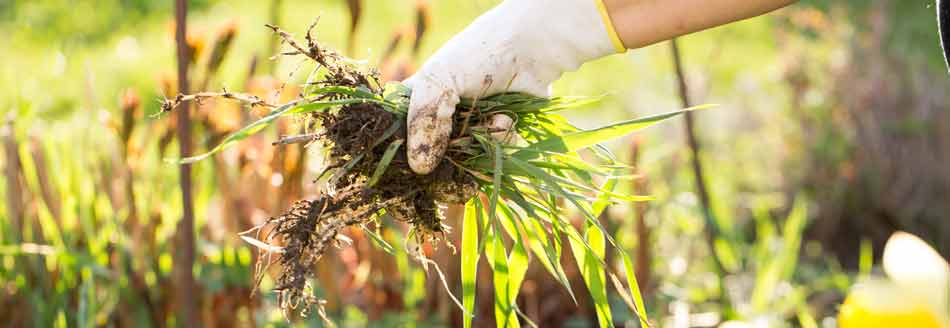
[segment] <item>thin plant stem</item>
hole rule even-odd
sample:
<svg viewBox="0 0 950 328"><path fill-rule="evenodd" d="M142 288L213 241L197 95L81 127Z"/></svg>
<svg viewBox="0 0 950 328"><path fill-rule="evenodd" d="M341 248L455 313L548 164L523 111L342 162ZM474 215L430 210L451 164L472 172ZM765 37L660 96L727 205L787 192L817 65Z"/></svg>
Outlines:
<svg viewBox="0 0 950 328"><path fill-rule="evenodd" d="M182 197L183 214L177 228L177 257L175 263L175 269L177 277L177 300L179 320L180 325L188 327L199 327L199 322L196 312L198 295L196 295L195 283L192 270L195 258L194 249L194 221L191 172L191 164L184 164L179 166L179 178ZM189 89L188 82L188 65L190 56L189 49L186 43L186 32L187 4L186 0L176 0L175 10L176 26L178 88L179 93L187 94ZM181 159L190 156L192 142L190 131L189 104L185 102L184 110L178 112L177 129Z"/></svg>
<svg viewBox="0 0 950 328"><path fill-rule="evenodd" d="M281 24L281 19L282 0L272 0L269 10L270 21L269 23L276 26ZM266 57L273 55L278 51L280 39L275 38L271 38L268 48L268 53ZM277 61L269 61L265 66L265 72L274 75L276 71Z"/></svg>
<svg viewBox="0 0 950 328"><path fill-rule="evenodd" d="M650 228L646 223L646 215L649 210L649 202L637 202L634 204L635 212L635 234L637 237L637 241L635 262L636 276L639 281L642 298L648 303L652 303L652 270L651 265L652 261L651 252L651 232ZM634 168L632 173L636 175L642 174L639 163L641 156L643 145L643 139L638 137L632 141L631 158L630 163ZM632 180L632 194L648 194L649 187L647 177L643 176Z"/></svg>
<svg viewBox="0 0 950 328"><path fill-rule="evenodd" d="M691 168L695 182L695 186L700 200L701 209L705 220L704 231L707 244L712 259L715 266L714 270L719 278L720 301L724 315L728 318L732 312L732 307L725 284L725 276L729 273L716 251L715 244L716 239L722 232L712 212L710 198L706 182L702 162L700 156L701 146L695 133L695 120L691 112L685 113L685 132L689 149L691 153ZM692 106L688 84L686 80L680 51L677 40L675 38L670 41L671 47L671 54L677 79L678 93L683 107L688 108Z"/></svg>
<svg viewBox="0 0 950 328"><path fill-rule="evenodd" d="M18 151L19 147L16 140L14 125L12 115L2 129L3 143L6 159L4 174L6 178L7 195L7 213L13 226L12 243L18 243L22 242L24 211L24 202L22 188L20 184L20 178L22 166Z"/></svg>

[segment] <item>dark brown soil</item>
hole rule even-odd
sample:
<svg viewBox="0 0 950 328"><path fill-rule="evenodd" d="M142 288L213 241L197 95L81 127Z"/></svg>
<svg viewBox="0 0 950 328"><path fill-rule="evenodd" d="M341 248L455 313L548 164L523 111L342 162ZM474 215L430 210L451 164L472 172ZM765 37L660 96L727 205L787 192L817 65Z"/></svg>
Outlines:
<svg viewBox="0 0 950 328"><path fill-rule="evenodd" d="M303 313L320 302L313 297L307 282L319 260L331 246L339 243L338 235L345 227L366 224L378 218L383 211L396 220L408 223L419 243L439 238L447 231L436 202L462 203L476 194L477 184L472 177L457 167L448 159L444 159L433 173L418 176L410 168L404 147L399 149L385 171L373 186L368 184L390 144L404 141L406 137L405 118L388 111L373 102L344 106L336 110L311 114L314 122L324 130L316 140L328 150L327 169L319 179L326 180L328 192L315 199L297 201L288 212L270 219L265 229L265 242L284 246L278 260L281 267L274 290L278 292L281 308L289 315L301 305ZM379 93L372 85L378 85L372 75L366 75L347 66L332 66L332 58L318 57L330 71L322 85L360 87ZM266 263L258 268L258 280L265 273ZM387 133L396 123L400 128L394 133ZM331 99L339 96L330 94L326 98ZM472 156L459 153L450 156ZM457 163L468 158L455 158Z"/></svg>

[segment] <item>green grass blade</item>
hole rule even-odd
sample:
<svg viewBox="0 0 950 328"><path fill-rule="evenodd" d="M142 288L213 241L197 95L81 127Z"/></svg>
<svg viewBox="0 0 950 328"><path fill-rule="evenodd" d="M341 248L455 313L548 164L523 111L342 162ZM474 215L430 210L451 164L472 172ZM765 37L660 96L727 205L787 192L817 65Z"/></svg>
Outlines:
<svg viewBox="0 0 950 328"><path fill-rule="evenodd" d="M630 298L623 296L625 301L632 309L638 317L641 327L650 327L640 289L631 260L625 249L616 246L616 251L621 256L624 266L626 278L629 287L629 291L633 304L630 304ZM600 189L605 192L600 195L598 200L592 207L592 211L595 216L600 216L610 203L608 191L612 192L615 188L619 179L612 178L607 180ZM623 290L615 273L610 270L610 274L619 293L625 294L628 291ZM605 235L608 231L600 231ZM604 268L605 271L610 268Z"/></svg>
<svg viewBox="0 0 950 328"><path fill-rule="evenodd" d="M585 263L587 259L586 254L595 254L594 249L585 238L581 236L577 230L573 226L566 222L561 222L560 217L556 216L551 218L552 227L554 238L554 244L560 255L560 246L561 234L566 235L573 253L578 264ZM602 268L606 268L606 264L601 258L596 258L598 265ZM553 203L553 195L549 206L556 210L556 204ZM585 256L585 258L578 260L577 256ZM579 267L582 271L584 267ZM591 256L592 259L596 257Z"/></svg>
<svg viewBox="0 0 950 328"><path fill-rule="evenodd" d="M371 238L376 245L387 253L391 255L395 254L395 248L388 243L385 239L376 232L369 228L365 226L360 226L366 234L371 237Z"/></svg>
<svg viewBox="0 0 950 328"><path fill-rule="evenodd" d="M859 276L863 277L867 277L870 275L873 265L873 247L871 241L865 237L861 239L859 247Z"/></svg>
<svg viewBox="0 0 950 328"><path fill-rule="evenodd" d="M501 146L496 142L490 142L493 150L494 163L493 184L490 197L489 212L489 220L494 229L492 241L493 245L491 252L493 256L493 281L495 289L495 306L496 322L498 327L518 327L517 318L511 300L511 292L509 286L510 273L508 256L502 241L502 235L497 226L500 220L498 218L499 196L502 188L503 160L504 153Z"/></svg>
<svg viewBox="0 0 950 328"><path fill-rule="evenodd" d="M476 290L477 266L479 260L478 231L477 213L476 202L480 201L477 197L472 199L466 204L462 227L461 262L461 275L463 306L470 313L475 313L474 310ZM468 328L472 327L472 317L468 315L463 315L464 328Z"/></svg>
<svg viewBox="0 0 950 328"><path fill-rule="evenodd" d="M308 95L315 95L336 94L345 95L353 98L371 100L382 100L384 99L364 88L349 87L343 86L325 86L314 90Z"/></svg>
<svg viewBox="0 0 950 328"><path fill-rule="evenodd" d="M640 323L640 327L650 327L648 318L638 281L635 273L635 269L629 255L626 251L621 251L620 253L622 257L627 282L635 304L635 311Z"/></svg>
<svg viewBox="0 0 950 328"><path fill-rule="evenodd" d="M550 153L551 159L555 161L566 165L576 170L583 172L587 172L600 175L606 175L607 170L600 166L591 164L583 159L575 152L565 154L559 153Z"/></svg>
<svg viewBox="0 0 950 328"><path fill-rule="evenodd" d="M507 310L508 309L506 327L519 327L520 325L517 316L517 296L520 290L521 285L526 275L529 264L529 258L523 243L519 240L515 240L512 251L508 258L509 266Z"/></svg>
<svg viewBox="0 0 950 328"><path fill-rule="evenodd" d="M408 91L402 89L384 90L384 95L382 96L376 94L364 87L326 86L312 91L309 95L313 96L328 95L334 94L347 96L348 98L343 100L358 100L361 102L370 102L381 106L384 110L404 117L408 110L408 97L400 97L408 94Z"/></svg>
<svg viewBox="0 0 950 328"><path fill-rule="evenodd" d="M594 303L595 309L600 327L613 327L612 316L606 290L606 279L605 270L601 265L602 260L605 256L606 246L604 235L598 228L588 222L585 226L586 241L590 248L586 248L580 241L573 238L569 238L569 242L577 264L586 286Z"/></svg>
<svg viewBox="0 0 950 328"><path fill-rule="evenodd" d="M606 209L609 204L610 206L610 197L614 195L613 191L617 184L618 179L608 179L600 189L601 194L599 195L598 199L592 206L592 213L595 217L599 217ZM605 230L604 233L608 233Z"/></svg>
<svg viewBox="0 0 950 328"><path fill-rule="evenodd" d="M576 132L561 136L557 136L540 141L529 146L524 149L513 154L513 156L523 160L537 159L538 153L547 151L561 153L566 153L589 147L619 137L626 135L651 126L665 120L690 111L711 107L707 105L705 106L699 106L680 110L617 123L594 129Z"/></svg>
<svg viewBox="0 0 950 328"><path fill-rule="evenodd" d="M495 249L496 245L494 240L496 236L494 232L494 224L488 223L488 227L481 227L486 229L481 229L481 232L483 232L484 237L481 242L481 248L483 248L483 252L481 252L485 255L488 265L494 273L496 262L496 254Z"/></svg>
<svg viewBox="0 0 950 328"><path fill-rule="evenodd" d="M179 164L190 164L207 158L259 132L270 125L276 120L282 116L323 110L342 105L360 103L366 101L359 99L343 99L345 100L323 101L300 105L297 101L279 107L260 119L231 134L224 139L224 141L216 146L211 150L203 154L176 160L171 160L171 162Z"/></svg>
<svg viewBox="0 0 950 328"><path fill-rule="evenodd" d="M598 96L596 97L559 97L552 99L551 103L544 107L539 109L539 112L544 113L551 113L564 110L598 103L603 100L603 97Z"/></svg>
<svg viewBox="0 0 950 328"><path fill-rule="evenodd" d="M499 206L501 217L500 222L507 222L511 224L509 232L514 242L512 249L508 257L508 275L506 304L503 308L507 309L506 316L506 327L518 327L519 323L517 319L517 296L527 271L529 263L529 259L522 236L515 226L517 219L514 212L502 202Z"/></svg>
<svg viewBox="0 0 950 328"><path fill-rule="evenodd" d="M777 254L773 254L769 261L756 275L756 279L751 298L751 302L755 310L764 310L769 308L774 299L775 291L783 281L789 280L794 273L799 255L802 235L807 222L807 208L804 201L797 200L783 227L782 237L782 247Z"/></svg>
<svg viewBox="0 0 950 328"><path fill-rule="evenodd" d="M589 204L582 202L580 196L566 192L557 181L557 179L546 172L528 163L511 156L507 160L513 165L523 170L527 171L536 178L541 180L551 188L552 195L565 198L573 204L584 215L588 222L593 224L602 231L607 231L598 220L598 218L591 213ZM619 246L609 234L604 235L612 245L619 248Z"/></svg>
<svg viewBox="0 0 950 328"><path fill-rule="evenodd" d="M498 209L501 214L497 222L501 224L503 228L513 240L521 239L521 235L519 231L516 226L517 222L514 214L504 201L498 204ZM501 191L500 194L501 197Z"/></svg>
<svg viewBox="0 0 950 328"><path fill-rule="evenodd" d="M502 148L497 142L492 142L494 162L493 177L493 185L490 197L489 216L491 222L495 222L497 217L497 209L502 183L502 176L504 169L504 163L503 159L504 155Z"/></svg>
<svg viewBox="0 0 950 328"><path fill-rule="evenodd" d="M493 265L495 286L495 305L496 321L500 327L519 327L520 324L517 319L517 296L527 271L529 262L527 251L524 246L523 237L517 227L518 223L515 212L504 203L498 203L498 218L494 223L493 237L491 242L492 246L486 251L490 256ZM501 242L502 235L499 229L498 224L511 236L514 243L509 255Z"/></svg>
<svg viewBox="0 0 950 328"><path fill-rule="evenodd" d="M398 139L390 144L384 154L377 166L368 184L371 187L375 185L386 170L391 162L397 151L402 145L404 141L403 139Z"/></svg>
<svg viewBox="0 0 950 328"><path fill-rule="evenodd" d="M648 201L654 199L649 196L631 196L613 192L613 186L609 189L598 189L583 184L571 179L553 175L550 176L563 188L567 188L573 191L598 193L598 199L596 200L605 202L604 206L609 205L611 199L614 199L631 202ZM616 185L617 177L609 177L608 180L613 181ZM598 214L594 213L595 217Z"/></svg>
<svg viewBox="0 0 950 328"><path fill-rule="evenodd" d="M477 107L481 110L487 112L495 111L500 112L529 113L548 113L593 104L602 100L602 97L565 97L541 98L534 96L521 93L504 93L485 98L477 102ZM463 99L460 103L461 107L469 108L473 107L472 99Z"/></svg>
<svg viewBox="0 0 950 328"><path fill-rule="evenodd" d="M787 281L794 275L798 262L803 235L808 223L808 218L807 214L808 210L807 202L798 198L794 203L792 211L789 214L783 227L783 262L782 279Z"/></svg>
<svg viewBox="0 0 950 328"><path fill-rule="evenodd" d="M336 181L357 164L365 157L366 153L361 153L347 162L344 166L334 172L334 173L329 179L330 182ZM317 179L322 178L323 174L322 172L321 174ZM324 173L329 172L325 170Z"/></svg>
<svg viewBox="0 0 950 328"><path fill-rule="evenodd" d="M564 287L576 305L577 301L560 261L561 255L560 238L553 238L553 243L550 242L545 229L541 222L541 215L549 215L541 208L537 208L537 206L528 202L519 191L511 190L505 190L503 194L505 197L513 201L527 213L525 220L525 229L527 234L530 250L536 254L543 267Z"/></svg>
<svg viewBox="0 0 950 328"><path fill-rule="evenodd" d="M389 102L396 103L408 99L411 94L411 89L407 86L401 83L397 82L387 82L383 90L383 99Z"/></svg>
<svg viewBox="0 0 950 328"><path fill-rule="evenodd" d="M595 307L599 322L602 327L613 327L612 316L606 290L606 268L599 265L606 260L606 245L604 236L610 232L603 230L599 225L595 225L589 220L586 227L586 236L592 250L584 257L584 261L581 273L595 303ZM608 179L601 188L602 193L597 200L592 206L592 213L594 217L600 217L610 203L608 192L612 192L615 188L617 183L617 179Z"/></svg>
<svg viewBox="0 0 950 328"><path fill-rule="evenodd" d="M496 326L500 328L507 327L509 314L514 315L514 311L509 302L509 291L508 287L509 279L509 275L508 258L506 250L501 240L502 236L496 225L491 233L491 246L486 248L486 254L491 254L491 259L493 272L494 298L495 298L494 305Z"/></svg>
<svg viewBox="0 0 950 328"><path fill-rule="evenodd" d="M800 327L805 328L819 328L819 325L814 317L811 313L811 311L807 305L798 305L797 316L798 322Z"/></svg>

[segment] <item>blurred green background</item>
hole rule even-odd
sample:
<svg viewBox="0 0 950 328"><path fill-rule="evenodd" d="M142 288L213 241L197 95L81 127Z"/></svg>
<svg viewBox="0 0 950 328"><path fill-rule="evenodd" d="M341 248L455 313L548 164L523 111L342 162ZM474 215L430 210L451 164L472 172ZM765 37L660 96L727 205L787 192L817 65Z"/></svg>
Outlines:
<svg viewBox="0 0 950 328"><path fill-rule="evenodd" d="M760 17L678 39L692 102L721 105L695 114L701 164L718 233L707 235L681 119L608 145L643 176L622 187L628 192L655 195L655 202L611 206L604 222L633 255L651 318L661 327L706 327L730 320L771 327L832 327L839 303L858 276L874 271L883 243L893 231L904 230L919 235L945 256L950 253L950 109L950 82L941 63L933 1L911 0L809 1ZM177 155L173 118L158 114L161 99L176 94L173 2L148 0L0 1L0 101L3 180L0 228L0 322L14 326L178 326L172 270L176 225L182 214L176 167L162 160ZM196 53L190 74L192 89L237 90L272 98L285 82L284 97L306 78L294 60L271 61L279 46L264 23L275 23L300 37L318 15L317 40L379 68L386 79L402 80L442 43L497 1L445 0L426 2L373 0L261 1L189 1L189 45ZM277 308L268 278L252 298L252 271L258 256L236 235L317 191L312 181L321 168L319 158L298 147L273 148L269 143L296 126L290 119L274 131L268 131L213 159L195 165L197 290L201 321L207 327L321 325L315 314L288 324ZM316 293L327 300L329 315L341 326L455 326L461 316L437 281L403 253L394 257L376 249L359 230L350 231L354 244L321 261ZM568 113L573 122L585 128L682 107L668 42L591 62L554 84L555 95L606 96L604 102ZM589 299L576 305L541 268L531 267L518 302L526 315L543 327L597 325ZM218 143L222 136L262 113L226 103L208 104L196 110L193 130L198 151ZM458 289L458 258L445 247L431 253ZM493 327L490 286L481 284L477 324ZM637 327L638 323L617 295L611 295L616 326ZM402 244L405 227L393 223L383 230L392 244ZM449 226L460 226L460 209L446 209ZM574 288L584 288L573 271Z"/></svg>

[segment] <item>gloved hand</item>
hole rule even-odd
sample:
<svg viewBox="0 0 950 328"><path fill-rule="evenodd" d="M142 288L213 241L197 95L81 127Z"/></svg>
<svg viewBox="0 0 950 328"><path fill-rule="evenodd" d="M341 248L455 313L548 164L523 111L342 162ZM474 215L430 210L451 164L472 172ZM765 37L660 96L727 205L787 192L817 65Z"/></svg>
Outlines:
<svg viewBox="0 0 950 328"><path fill-rule="evenodd" d="M538 96L549 96L548 86L564 72L575 70L584 62L625 50L613 29L599 0L507 0L477 19L463 31L450 40L428 60L418 72L404 82L412 89L408 118L408 155L410 167L417 173L426 174L435 169L445 152L452 127L452 116L461 97L474 98L505 92L521 92Z"/></svg>

